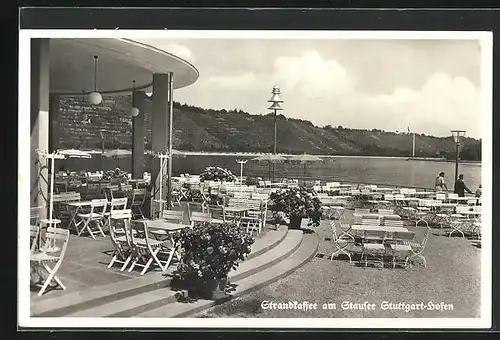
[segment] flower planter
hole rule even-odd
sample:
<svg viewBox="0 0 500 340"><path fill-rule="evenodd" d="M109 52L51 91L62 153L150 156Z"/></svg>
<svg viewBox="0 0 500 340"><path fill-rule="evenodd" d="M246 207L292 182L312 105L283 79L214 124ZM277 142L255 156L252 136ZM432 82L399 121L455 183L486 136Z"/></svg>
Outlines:
<svg viewBox="0 0 500 340"><path fill-rule="evenodd" d="M226 297L225 291L228 281L227 277L223 279L214 279L210 280L204 284L200 291L201 297L206 299L213 300L217 300Z"/></svg>
<svg viewBox="0 0 500 340"><path fill-rule="evenodd" d="M216 300L226 297L225 290L228 283L227 274L237 267L240 261L244 260L245 255L250 253L254 239L242 231L236 228L234 224L225 223L213 225L206 223L194 229L184 229L178 234L174 235L174 239L185 251L181 260L173 274L175 280L172 280L171 285L179 284L183 286L182 290L187 289L189 297Z"/></svg>
<svg viewBox="0 0 500 340"><path fill-rule="evenodd" d="M302 217L295 216L291 216L290 218L289 229L300 229L301 221L302 221Z"/></svg>

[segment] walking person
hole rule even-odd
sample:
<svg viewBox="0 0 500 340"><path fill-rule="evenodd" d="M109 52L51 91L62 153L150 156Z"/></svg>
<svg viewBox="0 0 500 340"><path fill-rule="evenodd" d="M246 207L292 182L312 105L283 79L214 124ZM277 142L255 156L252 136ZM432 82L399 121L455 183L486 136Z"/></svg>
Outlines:
<svg viewBox="0 0 500 340"><path fill-rule="evenodd" d="M475 196L476 198L480 198L482 195L482 185L479 185L478 189L476 191Z"/></svg>
<svg viewBox="0 0 500 340"><path fill-rule="evenodd" d="M463 174L460 174L458 178L455 183L454 189L454 193L458 194L459 197L464 197L465 195L465 191L466 191L470 194L474 193L465 185L465 184L463 180Z"/></svg>
<svg viewBox="0 0 500 340"><path fill-rule="evenodd" d="M444 190L448 191L448 189L444 180L445 173L441 171L435 181L435 190L438 191L444 191Z"/></svg>

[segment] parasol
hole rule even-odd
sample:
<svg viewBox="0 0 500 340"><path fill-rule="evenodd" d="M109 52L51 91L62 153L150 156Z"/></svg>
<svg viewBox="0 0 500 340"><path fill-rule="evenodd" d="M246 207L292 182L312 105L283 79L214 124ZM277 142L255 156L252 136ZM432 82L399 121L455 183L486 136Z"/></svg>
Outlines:
<svg viewBox="0 0 500 340"><path fill-rule="evenodd" d="M296 162L304 165L304 180L305 182L306 172L306 168L307 164L312 163L318 162L322 162L323 160L322 158L312 155L307 154L303 153L305 154L297 155L293 156L289 158L289 161L294 162Z"/></svg>
<svg viewBox="0 0 500 340"><path fill-rule="evenodd" d="M266 154L254 158L252 159L253 161L264 162L268 162L269 164L269 179L271 179L271 169L270 165L272 164L279 163L286 161L286 158L275 154Z"/></svg>
<svg viewBox="0 0 500 340"><path fill-rule="evenodd" d="M122 158L126 158L132 155L132 152L129 150L120 149L117 149L113 150L105 151L102 155L103 157L108 158L113 158L118 160L117 164L119 168L119 159Z"/></svg>
<svg viewBox="0 0 500 340"><path fill-rule="evenodd" d="M65 156L69 158L92 158L92 156L90 153L83 151L75 149L66 149L62 150L58 150L58 153Z"/></svg>

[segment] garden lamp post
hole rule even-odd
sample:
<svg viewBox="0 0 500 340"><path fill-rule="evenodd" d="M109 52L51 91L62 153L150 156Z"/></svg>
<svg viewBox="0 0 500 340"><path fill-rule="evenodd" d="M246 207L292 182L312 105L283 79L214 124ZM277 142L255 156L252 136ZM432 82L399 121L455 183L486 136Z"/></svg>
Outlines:
<svg viewBox="0 0 500 340"><path fill-rule="evenodd" d="M457 180L458 176L459 156L459 150L461 141L464 136L466 131L460 130L453 130L451 131L452 133L453 139L455 143L456 149L455 171L455 181Z"/></svg>
<svg viewBox="0 0 500 340"><path fill-rule="evenodd" d="M283 103L283 101L280 97L281 92L277 84L273 88L272 92L272 96L270 100L267 101L272 104L271 105L268 109L273 111L274 113L274 125L273 146L273 154L277 154L277 111L282 111L281 103ZM273 180L274 178L274 172L275 168L273 163Z"/></svg>
<svg viewBox="0 0 500 340"><path fill-rule="evenodd" d="M249 160L237 160L236 162L240 164L240 191L241 191L243 183L242 181L243 179L243 168L244 164Z"/></svg>

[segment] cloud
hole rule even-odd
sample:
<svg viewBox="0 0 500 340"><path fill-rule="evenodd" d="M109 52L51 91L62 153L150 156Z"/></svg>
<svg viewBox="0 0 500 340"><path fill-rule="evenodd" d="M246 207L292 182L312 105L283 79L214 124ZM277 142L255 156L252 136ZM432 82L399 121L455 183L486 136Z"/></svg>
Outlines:
<svg viewBox="0 0 500 340"><path fill-rule="evenodd" d="M480 102L478 92L472 82L463 77L452 77L444 73L435 73L429 77L424 85L418 91L406 88L397 88L391 93L363 99L363 104L372 109L373 113L382 118L386 117L390 119L388 127L396 128L400 130L405 128L405 124L411 127L416 131L425 131L425 133L443 136L449 135L451 129L461 129L468 130L471 134L476 136L480 135Z"/></svg>
<svg viewBox="0 0 500 340"><path fill-rule="evenodd" d="M413 88L405 84L405 77L398 81L401 85L386 93L374 94L359 91L361 84L372 80L363 78L363 74L354 77L350 71L337 60L325 58L315 50L309 50L297 56L279 56L270 62L274 67L269 73L257 72L249 66L246 72L238 73L222 70L211 77L200 79L197 83L178 92L178 98L192 104L215 109L228 109L239 108L248 112L266 114L272 87L276 84L281 88L285 116L309 120L320 126L328 125L370 129L375 128L390 131L406 131L409 126L412 131L440 136L448 136L451 129L465 129L468 135L476 137L480 136L480 107L478 89L467 77L453 77L443 71L429 75L420 88Z"/></svg>
<svg viewBox="0 0 500 340"><path fill-rule="evenodd" d="M274 77L284 90L289 91L296 91L305 96L310 97L319 97L331 95L340 95L345 94L351 91L355 85L355 81L340 64L335 60L325 60L317 51L312 50L304 52L300 57L278 57L274 62L275 72Z"/></svg>

